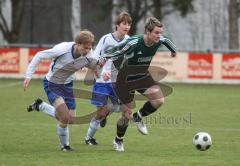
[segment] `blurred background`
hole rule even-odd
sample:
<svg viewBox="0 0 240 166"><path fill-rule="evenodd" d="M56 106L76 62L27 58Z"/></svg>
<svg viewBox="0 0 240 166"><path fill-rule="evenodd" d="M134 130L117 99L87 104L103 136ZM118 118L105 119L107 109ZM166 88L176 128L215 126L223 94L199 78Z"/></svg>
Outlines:
<svg viewBox="0 0 240 166"><path fill-rule="evenodd" d="M144 23L147 17L154 16L163 22L165 30L164 34L170 37L176 45L180 56L174 59L170 59L168 53L162 53L167 49L161 48L153 60L153 64L167 69L169 73L167 81L199 82L230 83L240 83L240 64L239 33L240 0L40 0L0 0L0 76L12 77L23 77L27 66L36 52L50 47L63 41L72 41L76 33L80 30L87 29L93 32L96 37L95 45L103 34L105 34L113 31L115 17L122 11L128 11L134 20L129 35L134 35L144 32ZM38 67L42 69L37 70L36 74L44 74L47 72L50 62L42 62ZM79 76L81 79L85 76Z"/></svg>
<svg viewBox="0 0 240 166"><path fill-rule="evenodd" d="M158 18L164 23L166 32L170 34L173 40L180 50L199 50L203 51L210 50L227 50L231 49L238 50L239 46L239 32L240 0L44 0L40 1L36 0L0 0L0 45L6 45L15 43L20 44L35 44L39 45L46 44L55 44L64 41L71 41L76 32L81 29L90 29L96 36L97 41L103 35L112 31L114 18L118 13L124 10L128 11L133 18L133 23L130 35L143 32L143 23L148 16L154 16Z"/></svg>
<svg viewBox="0 0 240 166"><path fill-rule="evenodd" d="M239 107L240 91L240 63L239 32L240 0L0 0L0 111L1 115L0 126L0 166L43 166L47 165L54 166L91 166L127 166L154 166L158 165L165 166L220 166L240 166L240 111ZM56 135L56 121L40 113L28 113L25 108L37 98L47 101L47 97L44 91L41 78L48 72L51 60L41 60L33 77L38 79L32 81L27 91L23 91L22 83L28 65L37 52L50 47L63 41L72 41L74 36L79 30L90 29L96 36L95 46L101 36L112 31L116 15L124 10L128 11L133 19L130 35L143 33L143 25L147 17L152 16L159 18L164 25L166 35L170 37L176 45L178 49L176 58L172 58L169 51L164 47L158 50L152 62L153 69L164 68L169 72L161 83L169 85L173 90L160 110L149 117L146 122L149 130L149 136L140 136L134 124L130 123L124 142L125 152L121 154L113 152L112 141L116 133L116 122L121 114L112 114L108 119L106 127L98 132L96 137L100 144L96 147L85 146L84 137L89 124L71 125L71 144L76 151L70 154L60 152L58 139ZM201 131L207 132L212 136L213 146L206 152L199 152L192 144L192 139L195 134ZM89 98L77 98L77 116L84 116L95 111L95 107L91 103ZM91 94L92 84L85 85L87 69L81 69L76 74L77 80L75 84L76 89L85 90ZM142 107L144 101L137 101L135 112ZM155 70L150 73L159 75L163 72Z"/></svg>

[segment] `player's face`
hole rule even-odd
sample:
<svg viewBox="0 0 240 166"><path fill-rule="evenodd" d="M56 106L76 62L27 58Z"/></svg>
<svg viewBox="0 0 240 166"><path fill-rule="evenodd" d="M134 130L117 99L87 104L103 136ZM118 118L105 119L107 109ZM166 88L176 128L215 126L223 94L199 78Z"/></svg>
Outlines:
<svg viewBox="0 0 240 166"><path fill-rule="evenodd" d="M163 27L161 27L155 26L153 30L151 30L153 31L149 33L149 40L150 40L154 43L155 43L159 42L160 38L160 35L163 31Z"/></svg>
<svg viewBox="0 0 240 166"><path fill-rule="evenodd" d="M92 43L87 43L89 44L76 44L76 54L79 55L84 55L84 56L88 54L92 48Z"/></svg>
<svg viewBox="0 0 240 166"><path fill-rule="evenodd" d="M121 32L119 33L124 35L128 34L129 31L131 27L131 25L126 22L122 22L118 25L117 26L117 31Z"/></svg>

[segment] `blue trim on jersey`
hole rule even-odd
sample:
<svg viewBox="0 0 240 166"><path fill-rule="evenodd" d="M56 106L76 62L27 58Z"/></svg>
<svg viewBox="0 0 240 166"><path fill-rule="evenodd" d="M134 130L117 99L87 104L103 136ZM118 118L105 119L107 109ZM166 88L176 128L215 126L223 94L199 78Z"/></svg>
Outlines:
<svg viewBox="0 0 240 166"><path fill-rule="evenodd" d="M52 62L54 62L51 68L52 73L53 71L53 69L56 64L57 60L63 55L65 54L63 54L59 56ZM71 50L71 52L73 59L77 59L75 58L74 57L74 45L76 44L73 44Z"/></svg>
<svg viewBox="0 0 240 166"><path fill-rule="evenodd" d="M93 87L93 91L91 103L96 106L99 107L106 106L108 103L108 99L111 99L112 103L113 104L118 103L118 98L116 94L115 89L116 84L114 83L97 83L95 82Z"/></svg>
<svg viewBox="0 0 240 166"><path fill-rule="evenodd" d="M119 42L118 43L122 41L125 37L121 40L118 40L113 34L112 32L111 35L115 41Z"/></svg>
<svg viewBox="0 0 240 166"><path fill-rule="evenodd" d="M75 44L73 44L71 50L71 52L73 59L76 59L74 55L74 48Z"/></svg>
<svg viewBox="0 0 240 166"><path fill-rule="evenodd" d="M61 55L57 57L53 62L54 62L52 66L51 65L51 70L53 73L53 69L56 64L57 60L59 59Z"/></svg>
<svg viewBox="0 0 240 166"><path fill-rule="evenodd" d="M43 81L44 89L50 103L53 104L53 103L58 97L62 97L64 100L68 108L68 109L75 110L76 108L76 103L75 98L73 92L73 82L71 82L67 84L56 84L48 81L45 76Z"/></svg>
<svg viewBox="0 0 240 166"><path fill-rule="evenodd" d="M91 62L90 59L85 56L85 57L89 64Z"/></svg>
<svg viewBox="0 0 240 166"><path fill-rule="evenodd" d="M103 46L105 42L107 37L109 36L105 36L102 43ZM102 55L102 50L103 52L102 48L100 51L100 55Z"/></svg>
<svg viewBox="0 0 240 166"><path fill-rule="evenodd" d="M103 40L103 46L107 37L106 35Z"/></svg>

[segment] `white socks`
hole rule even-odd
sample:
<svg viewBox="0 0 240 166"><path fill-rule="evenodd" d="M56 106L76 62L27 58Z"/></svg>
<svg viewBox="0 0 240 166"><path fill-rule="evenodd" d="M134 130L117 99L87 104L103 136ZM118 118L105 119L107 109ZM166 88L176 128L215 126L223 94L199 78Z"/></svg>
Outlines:
<svg viewBox="0 0 240 166"><path fill-rule="evenodd" d="M45 102L43 102L39 105L39 109L40 111L45 113L55 118L56 118L56 114L55 116L56 112L55 108L51 105Z"/></svg>
<svg viewBox="0 0 240 166"><path fill-rule="evenodd" d="M62 128L58 123L57 128L57 130L59 137L60 142L62 146L69 146L69 128L68 127L64 128Z"/></svg>
<svg viewBox="0 0 240 166"><path fill-rule="evenodd" d="M89 126L87 133L85 137L85 141L86 140L93 138L93 137L95 134L100 124L101 120L97 120L94 118L92 118L92 119Z"/></svg>

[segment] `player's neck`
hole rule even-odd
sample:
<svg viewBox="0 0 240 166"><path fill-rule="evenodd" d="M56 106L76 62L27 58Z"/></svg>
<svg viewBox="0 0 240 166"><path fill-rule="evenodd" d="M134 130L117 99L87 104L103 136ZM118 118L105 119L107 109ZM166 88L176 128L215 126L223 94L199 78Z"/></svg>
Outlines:
<svg viewBox="0 0 240 166"><path fill-rule="evenodd" d="M76 47L78 46L74 45L73 54L74 59L76 59L80 57L82 55L78 53L77 52L77 48Z"/></svg>
<svg viewBox="0 0 240 166"><path fill-rule="evenodd" d="M144 37L144 42L146 46L151 46L155 43L149 39L148 35L145 34Z"/></svg>
<svg viewBox="0 0 240 166"><path fill-rule="evenodd" d="M114 37L118 40L121 41L124 37L126 35L119 33L121 32L116 31L114 32L113 33Z"/></svg>

